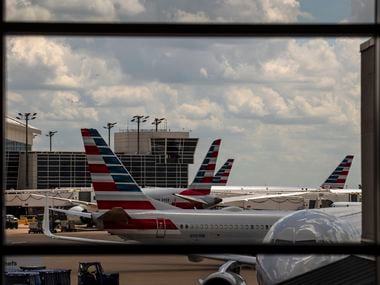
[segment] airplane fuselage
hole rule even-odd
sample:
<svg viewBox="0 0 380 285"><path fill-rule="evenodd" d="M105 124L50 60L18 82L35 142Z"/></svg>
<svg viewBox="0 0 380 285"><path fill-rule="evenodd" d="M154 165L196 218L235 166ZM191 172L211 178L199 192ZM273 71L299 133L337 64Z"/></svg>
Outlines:
<svg viewBox="0 0 380 285"><path fill-rule="evenodd" d="M140 211L132 213L128 212L130 218L125 224L104 224L105 230L126 240L136 240L145 243L175 243L216 244L256 244L261 243L264 237L270 228L275 222L289 213L286 211L246 211L232 212L228 210L205 210L197 211L195 220L194 218L194 210L166 210L164 211Z"/></svg>

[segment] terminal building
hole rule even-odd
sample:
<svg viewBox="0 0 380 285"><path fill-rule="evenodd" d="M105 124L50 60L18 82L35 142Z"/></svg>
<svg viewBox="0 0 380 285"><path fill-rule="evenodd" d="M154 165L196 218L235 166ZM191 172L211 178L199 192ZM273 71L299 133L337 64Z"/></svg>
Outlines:
<svg viewBox="0 0 380 285"><path fill-rule="evenodd" d="M169 187L180 188L187 187L188 183L189 164L194 163L194 154L199 138L189 138L189 132L179 132L167 130L121 130L114 134L114 150L136 181L142 187ZM91 187L91 178L87 168L86 156L83 151L73 152L63 152L33 151L32 144L34 135L41 134L41 130L29 125L28 130L28 173L26 174L25 148L26 134L25 124L11 117L6 118L6 189L26 189L26 175L31 189L49 189L73 187Z"/></svg>

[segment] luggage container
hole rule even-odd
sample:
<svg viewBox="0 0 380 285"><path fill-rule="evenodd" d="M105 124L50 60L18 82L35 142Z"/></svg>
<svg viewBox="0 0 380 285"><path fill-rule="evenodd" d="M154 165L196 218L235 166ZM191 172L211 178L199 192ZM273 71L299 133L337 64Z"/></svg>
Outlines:
<svg viewBox="0 0 380 285"><path fill-rule="evenodd" d="M11 272L5 272L4 280L5 284L6 285L42 285L40 276L39 272L35 271L13 271Z"/></svg>

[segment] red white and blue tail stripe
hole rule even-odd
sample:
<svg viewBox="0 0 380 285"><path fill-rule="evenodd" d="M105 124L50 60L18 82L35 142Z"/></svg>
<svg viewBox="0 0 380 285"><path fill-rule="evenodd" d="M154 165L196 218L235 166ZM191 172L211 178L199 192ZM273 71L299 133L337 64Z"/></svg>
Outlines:
<svg viewBox="0 0 380 285"><path fill-rule="evenodd" d="M228 159L224 164L219 170L216 174L213 179L212 185L215 186L224 186L227 184L231 169L233 165L234 159Z"/></svg>
<svg viewBox="0 0 380 285"><path fill-rule="evenodd" d="M116 207L120 207L127 210L149 210L163 208L159 205L165 205L165 209L170 206L151 199L146 196L117 156L112 151L96 129L81 129L89 170L91 177L97 203L99 210L108 210Z"/></svg>
<svg viewBox="0 0 380 285"><path fill-rule="evenodd" d="M346 180L354 157L353 155L347 155L343 160L333 172L321 186L321 188L326 189L343 189L345 185Z"/></svg>
<svg viewBox="0 0 380 285"><path fill-rule="evenodd" d="M180 194L185 195L206 195L210 194L214 175L215 168L221 142L221 139L216 139L211 145L197 173L192 183L190 184L188 189L181 192Z"/></svg>

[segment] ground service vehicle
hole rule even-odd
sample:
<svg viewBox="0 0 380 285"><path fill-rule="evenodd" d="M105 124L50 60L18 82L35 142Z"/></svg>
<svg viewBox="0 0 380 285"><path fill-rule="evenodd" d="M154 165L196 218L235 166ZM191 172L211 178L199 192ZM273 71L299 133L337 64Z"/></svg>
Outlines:
<svg viewBox="0 0 380 285"><path fill-rule="evenodd" d="M83 262L79 264L78 275L78 285L119 285L119 273L104 273L102 266L99 262Z"/></svg>
<svg viewBox="0 0 380 285"><path fill-rule="evenodd" d="M10 228L11 229L17 229L18 227L18 220L14 215L8 214L6 216L6 229Z"/></svg>

